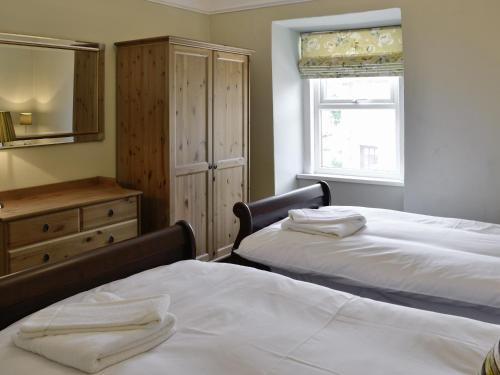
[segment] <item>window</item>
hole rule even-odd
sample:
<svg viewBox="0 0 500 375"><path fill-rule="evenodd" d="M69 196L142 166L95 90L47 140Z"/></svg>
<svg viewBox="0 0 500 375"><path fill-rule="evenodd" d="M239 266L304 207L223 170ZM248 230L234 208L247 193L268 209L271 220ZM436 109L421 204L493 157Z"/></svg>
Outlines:
<svg viewBox="0 0 500 375"><path fill-rule="evenodd" d="M308 81L312 100L310 104L312 147L313 148L311 165L312 173L368 178L386 179L398 182L403 182L403 126L402 101L400 97L402 86L400 77L365 77L363 78L344 78L312 79Z"/></svg>

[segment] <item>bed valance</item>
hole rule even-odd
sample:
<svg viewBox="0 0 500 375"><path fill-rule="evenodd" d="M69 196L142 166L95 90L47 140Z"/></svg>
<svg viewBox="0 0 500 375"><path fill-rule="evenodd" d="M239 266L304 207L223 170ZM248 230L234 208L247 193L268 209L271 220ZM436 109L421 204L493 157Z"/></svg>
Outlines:
<svg viewBox="0 0 500 375"><path fill-rule="evenodd" d="M403 62L403 47L401 26L391 26L378 28L324 32L302 33L300 39L300 55L299 68L302 78L329 78L352 77L393 76L402 76L404 71Z"/></svg>

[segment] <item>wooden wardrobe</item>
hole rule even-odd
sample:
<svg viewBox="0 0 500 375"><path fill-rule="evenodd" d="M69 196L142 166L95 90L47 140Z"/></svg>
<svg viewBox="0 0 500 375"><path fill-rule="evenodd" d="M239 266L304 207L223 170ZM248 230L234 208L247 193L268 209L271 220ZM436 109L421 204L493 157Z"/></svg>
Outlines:
<svg viewBox="0 0 500 375"><path fill-rule="evenodd" d="M117 43L117 179L123 186L143 190L142 211L143 233L166 227L182 219L190 222L195 232L198 259L209 260L229 254L238 231L238 222L232 211L233 203L247 200L249 176L249 50L173 37L158 38Z"/></svg>

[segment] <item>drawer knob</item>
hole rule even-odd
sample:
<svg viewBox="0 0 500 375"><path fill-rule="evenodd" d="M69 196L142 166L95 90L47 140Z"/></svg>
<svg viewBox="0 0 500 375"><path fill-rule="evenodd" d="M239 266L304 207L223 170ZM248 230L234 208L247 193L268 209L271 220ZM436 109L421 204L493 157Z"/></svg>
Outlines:
<svg viewBox="0 0 500 375"><path fill-rule="evenodd" d="M50 255L48 254L44 254L42 258L43 262L46 263L50 260Z"/></svg>
<svg viewBox="0 0 500 375"><path fill-rule="evenodd" d="M113 217L114 215L114 210L113 209L109 209L108 213L108 217Z"/></svg>
<svg viewBox="0 0 500 375"><path fill-rule="evenodd" d="M44 224L42 228L42 230L45 234L46 233L48 232L50 228L49 224Z"/></svg>
<svg viewBox="0 0 500 375"><path fill-rule="evenodd" d="M108 242L110 244L114 243L115 240L113 236L111 235L110 237L109 235Z"/></svg>

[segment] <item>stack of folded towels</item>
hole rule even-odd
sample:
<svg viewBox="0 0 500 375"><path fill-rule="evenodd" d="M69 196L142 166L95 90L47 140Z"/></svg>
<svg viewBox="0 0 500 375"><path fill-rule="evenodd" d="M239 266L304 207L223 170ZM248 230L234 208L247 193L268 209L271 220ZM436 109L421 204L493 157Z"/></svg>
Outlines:
<svg viewBox="0 0 500 375"><path fill-rule="evenodd" d="M33 315L21 324L19 331L13 337L14 343L19 347L60 363L88 373L95 373L109 366L151 349L168 339L173 334L176 320L175 316L168 312L170 301L169 295L164 295L133 299L123 299L111 293L101 292L88 297L81 303L62 304L44 309Z"/></svg>
<svg viewBox="0 0 500 375"><path fill-rule="evenodd" d="M366 218L362 215L350 209L337 206L329 206L316 209L300 209L290 210L288 219L282 223L282 228L289 230L318 235L327 235L342 238L349 236L355 233L365 226L366 222Z"/></svg>

